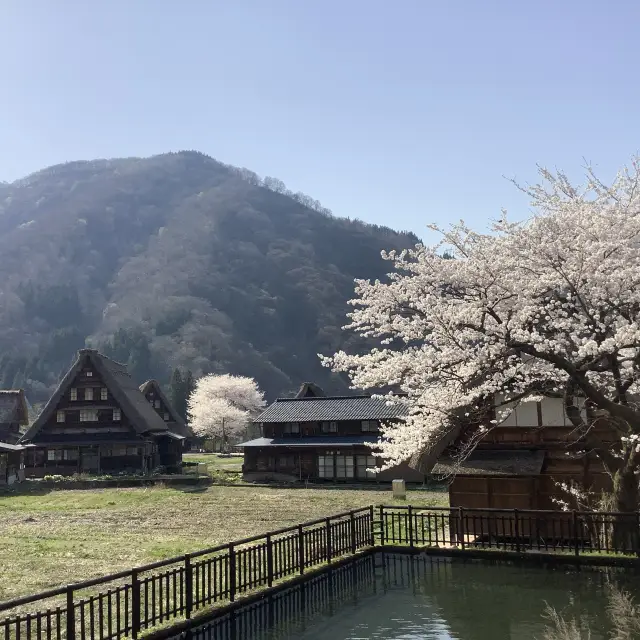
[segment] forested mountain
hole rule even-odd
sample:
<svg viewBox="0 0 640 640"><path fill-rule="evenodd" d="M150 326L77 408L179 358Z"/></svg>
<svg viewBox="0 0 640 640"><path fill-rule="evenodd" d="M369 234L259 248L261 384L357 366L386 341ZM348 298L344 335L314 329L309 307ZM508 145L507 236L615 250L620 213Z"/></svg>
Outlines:
<svg viewBox="0 0 640 640"><path fill-rule="evenodd" d="M51 167L13 183L0 184L0 387L25 386L32 401L45 399L79 348L87 343L128 364L139 382L152 376L166 382L175 366L190 368L194 373L225 372L254 376L270 397L288 391L304 380L314 380L334 391L345 391L344 382L320 366L317 353L330 353L356 339L341 331L355 277L382 278L389 265L380 259L381 249L405 248L419 241L414 235L335 216L306 195L289 193L281 181L271 178L260 179L250 171L227 166L197 152L177 152L152 157L74 162Z"/></svg>

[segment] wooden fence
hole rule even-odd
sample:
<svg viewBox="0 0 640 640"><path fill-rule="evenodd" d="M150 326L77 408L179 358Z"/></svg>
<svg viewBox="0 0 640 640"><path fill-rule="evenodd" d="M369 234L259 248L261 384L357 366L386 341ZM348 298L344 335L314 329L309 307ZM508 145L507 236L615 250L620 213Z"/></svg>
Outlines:
<svg viewBox="0 0 640 640"><path fill-rule="evenodd" d="M405 545L417 547L465 550L490 548L518 552L535 552L640 556L640 513L606 513L417 507L395 505L363 508L109 575L0 603L0 640L109 640L136 639L146 630L180 619L186 620L217 605L234 602L239 596L250 594L308 570L369 548Z"/></svg>

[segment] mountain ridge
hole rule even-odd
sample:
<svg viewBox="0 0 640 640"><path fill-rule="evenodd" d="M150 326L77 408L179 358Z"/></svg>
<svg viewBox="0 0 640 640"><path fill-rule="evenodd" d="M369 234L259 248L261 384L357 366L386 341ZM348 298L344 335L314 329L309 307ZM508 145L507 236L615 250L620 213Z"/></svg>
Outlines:
<svg viewBox="0 0 640 640"><path fill-rule="evenodd" d="M36 399L46 397L77 348L87 344L104 349L108 355L125 356L135 376L167 380L173 366L191 368L195 373L228 372L255 376L271 398L293 388L306 379L317 379L333 391L345 391L345 382L321 367L316 355L359 342L341 330L355 278L382 278L387 271L380 250L408 248L418 242L416 235L339 217L305 194L289 192L281 181L218 162L201 152L183 151L142 158L120 158L70 162L48 167L11 183L0 185L0 384L22 383Z"/></svg>

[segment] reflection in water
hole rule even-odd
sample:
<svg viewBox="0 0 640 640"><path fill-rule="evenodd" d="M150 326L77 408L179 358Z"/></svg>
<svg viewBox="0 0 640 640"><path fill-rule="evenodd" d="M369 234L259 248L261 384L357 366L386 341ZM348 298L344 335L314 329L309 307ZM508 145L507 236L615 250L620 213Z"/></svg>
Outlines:
<svg viewBox="0 0 640 640"><path fill-rule="evenodd" d="M581 617L589 621L593 633L592 640L602 639L606 631L606 587L612 580L637 595L637 575L628 571L558 568L496 562L376 553L321 575L213 621L191 632L193 640L493 640L517 640L540 637L544 623L542 616L546 602L568 615Z"/></svg>

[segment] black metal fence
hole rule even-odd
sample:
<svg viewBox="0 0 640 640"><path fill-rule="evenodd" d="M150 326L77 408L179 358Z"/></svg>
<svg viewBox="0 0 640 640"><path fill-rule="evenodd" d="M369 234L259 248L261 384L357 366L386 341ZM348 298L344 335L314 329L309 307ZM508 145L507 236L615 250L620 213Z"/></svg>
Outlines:
<svg viewBox="0 0 640 640"><path fill-rule="evenodd" d="M627 513L563 511L480 509L458 508L425 508L409 506L382 506L377 509L380 525L380 543L385 544L405 544L424 547L449 547L461 549L496 549L508 551L564 552L579 555L592 553L603 554L640 556L640 512Z"/></svg>
<svg viewBox="0 0 640 640"><path fill-rule="evenodd" d="M0 640L113 640L138 637L142 631L179 618L190 619L194 613L221 602L233 602L237 596L265 587L272 587L277 581L291 576L304 574L305 570L374 545L374 508L367 507L272 532L106 576L2 603L0 609L8 617L0 618ZM34 604L38 607L35 612L26 606Z"/></svg>
<svg viewBox="0 0 640 640"><path fill-rule="evenodd" d="M376 545L405 545L428 548L477 549L497 549L506 551L628 555L640 556L640 513L609 513L418 507L393 505L359 509L83 582L0 603L0 640L118 640L139 637L142 632L177 619L190 619L195 612L203 612L217 604L234 602L238 596L255 592L312 568Z"/></svg>

